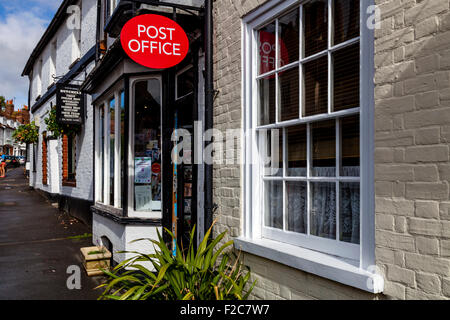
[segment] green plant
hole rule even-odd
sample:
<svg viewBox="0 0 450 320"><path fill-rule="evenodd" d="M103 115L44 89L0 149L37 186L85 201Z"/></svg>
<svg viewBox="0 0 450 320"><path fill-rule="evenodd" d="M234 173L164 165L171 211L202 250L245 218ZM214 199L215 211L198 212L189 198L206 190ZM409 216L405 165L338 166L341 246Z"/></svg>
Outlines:
<svg viewBox="0 0 450 320"><path fill-rule="evenodd" d="M158 241L149 239L141 239L136 241L148 240L155 245L155 254L145 254L137 252L133 252L136 256L130 259L125 260L110 272L104 271L109 277L108 282L99 287L107 287L99 299L134 300L246 300L255 286L256 281L247 287L250 279L250 270L242 265L237 256L233 261L229 253L224 253L225 249L232 245L233 241L226 242L216 250L219 243L225 236L226 232L222 233L215 239L210 241L211 227L195 251L193 244L195 232L195 226L190 235L190 245L186 252L178 248L175 257L167 246L159 232L158 233ZM156 271L152 272L141 264L143 262L150 262ZM166 229L169 235L174 236Z"/></svg>
<svg viewBox="0 0 450 320"><path fill-rule="evenodd" d="M53 137L58 138L64 135L73 136L77 134L81 131L81 126L79 125L74 125L60 124L57 120L57 114L56 107L53 107L50 111L48 115L49 116L44 119L44 123L45 123L47 127L47 130L51 132Z"/></svg>
<svg viewBox="0 0 450 320"><path fill-rule="evenodd" d="M34 121L29 124L25 124L18 127L14 132L12 136L15 141L19 143L23 143L28 144L36 143L38 141L39 131L38 127L36 126Z"/></svg>

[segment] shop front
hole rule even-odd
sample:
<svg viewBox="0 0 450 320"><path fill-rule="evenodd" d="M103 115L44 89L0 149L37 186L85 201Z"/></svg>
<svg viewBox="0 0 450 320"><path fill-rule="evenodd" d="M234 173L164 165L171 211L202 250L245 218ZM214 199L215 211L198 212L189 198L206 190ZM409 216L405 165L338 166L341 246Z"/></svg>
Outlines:
<svg viewBox="0 0 450 320"><path fill-rule="evenodd" d="M119 6L107 22L120 25L106 24L105 30L110 30L108 39L111 43L83 85L83 90L92 95L94 112L94 168L95 172L93 218L93 235L95 244L107 246L113 253L113 261L118 262L128 258L128 254L120 254L116 251L153 251L153 246L148 242L131 243L137 239L144 238L157 239L157 232L163 233L168 243L172 239L162 231L164 227L171 230L177 239L171 244L174 249L176 245L188 247L189 234L194 226L199 226L195 243L204 233L203 194L204 167L194 161L195 152L202 152L191 147L187 140L196 141L197 132L203 133L204 105L204 60L202 36L203 30L201 10L185 10L184 6L167 5L163 7L158 5L135 8L134 17L151 14L170 18L183 28L189 42L189 48L184 59L173 67L154 69L136 62L128 55L118 36L118 32L127 21L115 22L118 16L123 16L125 8Z"/></svg>

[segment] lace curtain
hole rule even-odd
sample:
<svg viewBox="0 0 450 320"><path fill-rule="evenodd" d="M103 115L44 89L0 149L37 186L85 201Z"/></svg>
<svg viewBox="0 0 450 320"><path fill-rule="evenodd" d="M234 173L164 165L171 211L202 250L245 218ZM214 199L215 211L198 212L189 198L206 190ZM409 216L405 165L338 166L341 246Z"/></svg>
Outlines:
<svg viewBox="0 0 450 320"><path fill-rule="evenodd" d="M311 226L310 231L311 235L332 239L336 239L336 187L335 183L322 182L311 182L311 213L310 222ZM352 243L359 243L360 209L360 198L359 183L341 183L340 196L340 240ZM307 187L306 182L287 182L286 194L288 215L287 218L287 227L288 231L307 234ZM266 191L266 208L269 209L266 215L266 225L276 228L283 229L283 211L282 206L283 186L282 182L269 182ZM335 176L335 168L320 167L314 169L317 176ZM348 176L359 176L359 167L344 167L341 175ZM290 174L301 175L305 175L307 169L290 169Z"/></svg>

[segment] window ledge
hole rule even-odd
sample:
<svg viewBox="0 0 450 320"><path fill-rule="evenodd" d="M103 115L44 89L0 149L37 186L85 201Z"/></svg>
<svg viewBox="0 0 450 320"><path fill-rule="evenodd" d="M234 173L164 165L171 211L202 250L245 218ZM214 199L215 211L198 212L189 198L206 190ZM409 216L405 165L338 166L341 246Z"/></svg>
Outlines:
<svg viewBox="0 0 450 320"><path fill-rule="evenodd" d="M236 249L271 260L325 278L375 294L383 292L384 286L384 281L382 276L374 274L359 268L359 262L342 258L319 252L267 239L254 240L241 237L234 240Z"/></svg>

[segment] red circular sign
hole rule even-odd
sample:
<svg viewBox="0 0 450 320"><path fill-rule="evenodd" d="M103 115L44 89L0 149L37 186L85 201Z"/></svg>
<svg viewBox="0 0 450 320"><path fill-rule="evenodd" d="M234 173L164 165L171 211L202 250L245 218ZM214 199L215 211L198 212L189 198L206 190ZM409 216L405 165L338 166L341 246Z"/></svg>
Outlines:
<svg viewBox="0 0 450 320"><path fill-rule="evenodd" d="M161 165L158 163L154 163L152 166L152 172L156 174L160 173L161 171Z"/></svg>
<svg viewBox="0 0 450 320"><path fill-rule="evenodd" d="M163 16L151 14L145 14L136 17L128 21L123 28L121 34L121 43L124 50L131 59L137 63L150 68L157 69L163 69L172 67L180 63L187 55L189 48L189 41L185 32L175 21Z"/></svg>

